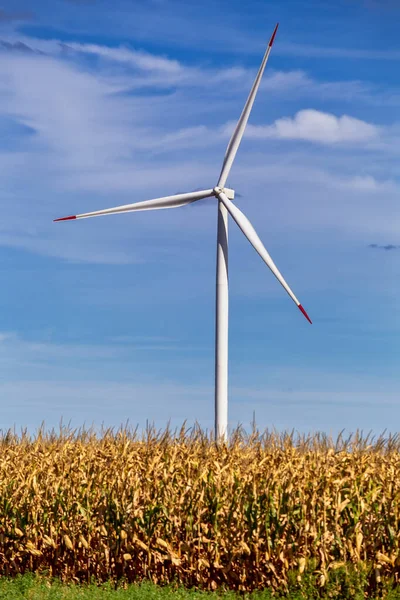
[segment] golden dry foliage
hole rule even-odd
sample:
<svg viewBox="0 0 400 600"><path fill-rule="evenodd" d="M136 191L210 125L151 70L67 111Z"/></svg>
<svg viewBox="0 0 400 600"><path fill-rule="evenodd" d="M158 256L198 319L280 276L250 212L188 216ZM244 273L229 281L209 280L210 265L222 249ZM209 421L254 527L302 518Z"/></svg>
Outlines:
<svg viewBox="0 0 400 600"><path fill-rule="evenodd" d="M365 573L373 589L384 578L397 582L399 571L400 455L398 439L370 441L355 437L335 442L322 436L307 438L256 432L249 436L238 430L227 445L217 445L199 429L163 434L150 430L141 438L125 429L117 432L107 431L98 436L91 432L38 433L33 439L27 435L3 434L0 440L0 575L12 575L28 571L39 571L68 580L103 580L124 578L135 582L147 577L157 583L176 582L213 589L222 585L237 590L249 590L269 586L274 589L286 590L289 572L299 581L311 570L323 588L334 571L343 566Z"/></svg>

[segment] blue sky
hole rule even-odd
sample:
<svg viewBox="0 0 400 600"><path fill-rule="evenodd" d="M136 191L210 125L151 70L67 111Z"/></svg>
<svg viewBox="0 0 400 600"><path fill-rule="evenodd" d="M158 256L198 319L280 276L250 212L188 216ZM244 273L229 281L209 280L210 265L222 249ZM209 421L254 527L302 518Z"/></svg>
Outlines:
<svg viewBox="0 0 400 600"><path fill-rule="evenodd" d="M400 413L398 280L400 273L399 197L400 101L398 24L400 9L396 1L228 1L192 3L181 0L104 1L96 0L11 1L0 5L0 158L1 180L0 265L4 291L0 298L0 428L57 426L61 418L74 426L154 423L159 427L197 421L205 428L213 427L215 238L217 212L213 199L180 209L54 224L53 218L215 185L232 126L241 111L275 23L281 24L249 123L228 182L240 194L236 202L251 220L277 265L314 322L310 327L232 221L230 227L230 428L241 422L247 428L255 413L259 427L306 431L397 431Z"/></svg>

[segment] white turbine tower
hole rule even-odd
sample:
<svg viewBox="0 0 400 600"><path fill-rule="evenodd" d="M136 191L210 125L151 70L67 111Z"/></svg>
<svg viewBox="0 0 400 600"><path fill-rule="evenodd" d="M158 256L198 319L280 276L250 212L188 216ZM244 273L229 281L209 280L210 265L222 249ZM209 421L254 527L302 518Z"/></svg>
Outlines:
<svg viewBox="0 0 400 600"><path fill-rule="evenodd" d="M217 185L209 189L159 198L97 211L56 219L55 221L72 220L121 213L179 207L210 197L215 197L218 201L217 267L216 272L216 328L215 351L215 439L226 439L228 420L228 212L248 240L310 323L312 323L306 312L282 276L247 217L233 204L234 190L225 187L236 154L246 127L248 120L278 28L277 24L270 40L259 70L239 120L228 145Z"/></svg>

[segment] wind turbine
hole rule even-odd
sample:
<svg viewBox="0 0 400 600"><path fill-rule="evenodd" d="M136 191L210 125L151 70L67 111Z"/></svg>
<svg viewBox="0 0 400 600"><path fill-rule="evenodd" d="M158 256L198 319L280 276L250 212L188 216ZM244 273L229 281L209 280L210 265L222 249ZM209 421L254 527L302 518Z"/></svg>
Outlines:
<svg viewBox="0 0 400 600"><path fill-rule="evenodd" d="M215 347L215 439L226 439L228 420L228 215L229 213L242 232L258 253L306 318L311 323L309 316L282 276L247 217L233 204L234 190L225 187L235 157L245 130L254 101L267 63L279 24L277 24L271 37L256 78L238 122L228 145L217 185L209 189L159 198L97 211L59 218L54 221L65 221L120 213L180 207L210 197L215 197L218 201L217 258L216 277L216 324Z"/></svg>

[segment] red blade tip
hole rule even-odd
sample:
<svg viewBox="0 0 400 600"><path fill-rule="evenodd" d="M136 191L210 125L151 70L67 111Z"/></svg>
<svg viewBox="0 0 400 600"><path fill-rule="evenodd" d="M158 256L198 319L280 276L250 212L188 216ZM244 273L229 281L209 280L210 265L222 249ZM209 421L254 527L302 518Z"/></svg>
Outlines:
<svg viewBox="0 0 400 600"><path fill-rule="evenodd" d="M299 304L298 307L303 314L309 322L311 325L312 323L312 322L304 308L303 308L301 304Z"/></svg>
<svg viewBox="0 0 400 600"><path fill-rule="evenodd" d="M73 220L77 218L75 215L73 216L69 216L61 218L59 218L52 221L54 222L70 220Z"/></svg>
<svg viewBox="0 0 400 600"><path fill-rule="evenodd" d="M269 47L272 47L279 25L279 23L278 22L275 28L269 43Z"/></svg>

